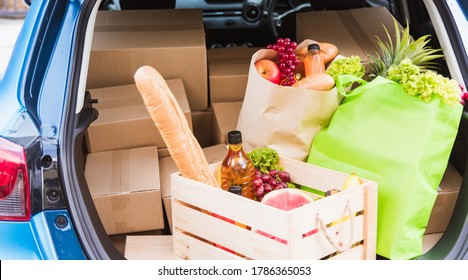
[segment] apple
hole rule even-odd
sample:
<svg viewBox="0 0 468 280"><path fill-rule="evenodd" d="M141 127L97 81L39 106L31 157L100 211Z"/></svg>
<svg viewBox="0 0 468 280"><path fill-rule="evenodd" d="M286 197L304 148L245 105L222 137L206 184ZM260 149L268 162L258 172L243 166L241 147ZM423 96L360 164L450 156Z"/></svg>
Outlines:
<svg viewBox="0 0 468 280"><path fill-rule="evenodd" d="M255 63L255 67L258 73L264 78L275 84L279 84L281 79L281 73L279 68L277 64L274 62L270 60L266 59L261 59L263 60L260 60Z"/></svg>

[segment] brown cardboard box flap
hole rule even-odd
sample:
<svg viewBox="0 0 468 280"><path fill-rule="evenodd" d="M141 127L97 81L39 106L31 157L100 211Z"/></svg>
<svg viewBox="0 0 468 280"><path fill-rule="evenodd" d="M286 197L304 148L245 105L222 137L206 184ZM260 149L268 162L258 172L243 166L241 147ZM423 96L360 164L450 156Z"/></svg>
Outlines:
<svg viewBox="0 0 468 280"><path fill-rule="evenodd" d="M229 60L248 59L250 62L250 57L251 57L253 53L254 53L261 48L238 47L232 47L228 48L219 48L209 49L207 52L208 63L213 63L220 59L222 61Z"/></svg>
<svg viewBox="0 0 468 280"><path fill-rule="evenodd" d="M209 68L210 80L214 77L221 76L221 77L226 76L248 76L250 60L244 59L240 59L238 60L226 60L220 61L222 60L215 61L209 64Z"/></svg>
<svg viewBox="0 0 468 280"><path fill-rule="evenodd" d="M214 140L212 141L216 144L227 144L227 133L232 130L235 130L237 126L237 122L242 106L242 102L221 102L219 103L213 103L212 105L214 114L213 129L213 134Z"/></svg>
<svg viewBox="0 0 468 280"><path fill-rule="evenodd" d="M176 46L182 49L176 50L182 53L184 48L190 48L196 46L202 46L204 43L204 34L190 30L184 29L182 30L162 30L156 31L152 30L144 31L111 31L97 31L93 40L92 51L99 51L121 49L136 49L159 48L167 48L172 49Z"/></svg>
<svg viewBox="0 0 468 280"><path fill-rule="evenodd" d="M164 219L162 209L162 205L161 194L159 190L149 190L147 191L136 192L129 194L122 194L98 196L93 198L97 211L106 231L108 235L115 234L145 231L164 228Z"/></svg>
<svg viewBox="0 0 468 280"><path fill-rule="evenodd" d="M169 155L169 157L160 158L159 164L160 168L160 176L162 197L165 198L170 197L171 195L170 174L178 171L177 167L175 164L173 159ZM221 144L219 145L215 145L207 147L202 149L207 160L209 164L221 161L224 159L228 151L226 145Z"/></svg>
<svg viewBox="0 0 468 280"><path fill-rule="evenodd" d="M250 61L253 54L261 48L233 47L231 48L227 48L211 49L207 51L209 76L210 101L211 103L224 102L229 102L242 101L244 98L248 77Z"/></svg>
<svg viewBox="0 0 468 280"><path fill-rule="evenodd" d="M444 191L442 192L459 191L462 183L463 178L460 173L456 170L452 164L448 164L447 168L441 181L440 186L439 192Z"/></svg>
<svg viewBox="0 0 468 280"><path fill-rule="evenodd" d="M433 206L431 213L425 233L427 234L444 232L451 218L459 193L462 181L462 177L454 167L449 163L443 177L439 187L437 197Z"/></svg>
<svg viewBox="0 0 468 280"><path fill-rule="evenodd" d="M297 41L302 41L306 39L311 39L320 42L327 42L337 45L340 55L347 56L356 55L360 57L362 61L367 61L367 54L374 55L379 48L376 40L376 36L385 41L388 39L383 26L386 26L390 35L395 34L393 17L389 11L383 7L372 7L349 10L329 11L316 11L297 13L296 18L297 22L296 25Z"/></svg>
<svg viewBox="0 0 468 280"><path fill-rule="evenodd" d="M97 109L103 109L134 105L144 105L144 102L135 84L129 84L127 85L113 86L100 88L88 89L93 99L97 99L98 103L93 104L93 107ZM190 106L189 106L183 83L181 78L174 79L167 79L166 82L169 88L174 95L181 108L184 113L190 112Z"/></svg>
<svg viewBox="0 0 468 280"><path fill-rule="evenodd" d="M92 196L98 196L114 194L122 194L143 191L160 189L159 180L159 164L157 151L157 147L147 147L124 150L108 151L88 154L85 172L86 177L90 190Z"/></svg>
<svg viewBox="0 0 468 280"><path fill-rule="evenodd" d="M203 28L202 13L201 9L179 9L175 10L171 9L165 9L164 11L158 10L140 10L136 13L130 10L110 11L98 11L96 19L95 27L103 28L108 27L118 27L150 25L161 26L180 26L195 25Z"/></svg>

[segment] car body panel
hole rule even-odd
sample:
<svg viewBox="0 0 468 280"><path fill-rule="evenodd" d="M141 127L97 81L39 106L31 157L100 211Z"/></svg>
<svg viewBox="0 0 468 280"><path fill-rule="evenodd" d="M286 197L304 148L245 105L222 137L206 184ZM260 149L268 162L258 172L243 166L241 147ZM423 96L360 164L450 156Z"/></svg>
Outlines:
<svg viewBox="0 0 468 280"><path fill-rule="evenodd" d="M86 259L80 243L76 235L72 224L68 222L62 227L57 226L56 221L58 218L70 221L68 211L62 210L53 210L51 211L44 211L32 217L30 222L0 222L0 248L0 259L31 260L37 260L46 259L53 260L58 259L67 260L65 259L79 260Z"/></svg>

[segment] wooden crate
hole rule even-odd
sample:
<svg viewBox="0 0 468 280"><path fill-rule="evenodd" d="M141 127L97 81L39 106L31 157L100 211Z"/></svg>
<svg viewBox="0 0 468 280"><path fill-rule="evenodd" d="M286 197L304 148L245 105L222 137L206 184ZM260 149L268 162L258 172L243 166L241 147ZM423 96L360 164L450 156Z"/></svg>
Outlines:
<svg viewBox="0 0 468 280"><path fill-rule="evenodd" d="M361 185L315 201L311 203L289 211L284 211L186 178L176 173L171 174L173 223L173 247L175 254L185 259L376 259L377 183L361 178ZM349 175L287 158L282 158L280 163L290 174L295 183L325 192L330 189L341 189L346 179ZM250 230L215 217L213 213L228 218L251 228ZM260 234L257 229L287 241L283 243ZM220 163L211 165L213 173L219 167ZM218 248L222 246L230 250ZM324 229L321 225L327 225Z"/></svg>

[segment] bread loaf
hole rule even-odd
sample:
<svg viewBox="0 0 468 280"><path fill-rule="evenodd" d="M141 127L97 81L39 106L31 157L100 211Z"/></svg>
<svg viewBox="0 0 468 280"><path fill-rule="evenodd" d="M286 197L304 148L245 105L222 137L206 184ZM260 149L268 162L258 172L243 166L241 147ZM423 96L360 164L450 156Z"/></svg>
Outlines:
<svg viewBox="0 0 468 280"><path fill-rule="evenodd" d="M187 121L182 111L173 94L167 85L165 80L157 70L150 66L143 66L137 70L134 76L136 86L142 97L148 111L167 147L169 152L182 176L213 186L221 188L215 177L210 171L207 160L200 145L190 129Z"/></svg>

